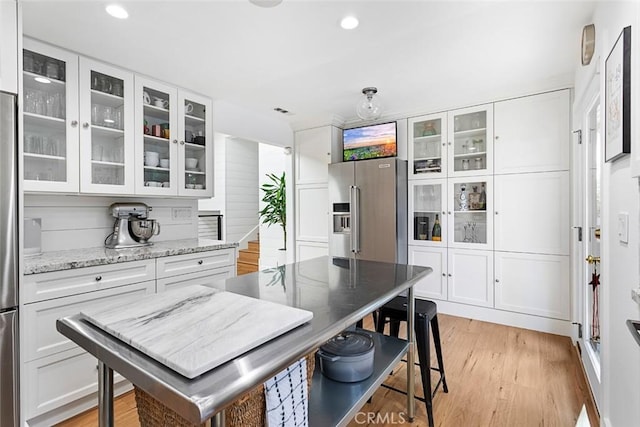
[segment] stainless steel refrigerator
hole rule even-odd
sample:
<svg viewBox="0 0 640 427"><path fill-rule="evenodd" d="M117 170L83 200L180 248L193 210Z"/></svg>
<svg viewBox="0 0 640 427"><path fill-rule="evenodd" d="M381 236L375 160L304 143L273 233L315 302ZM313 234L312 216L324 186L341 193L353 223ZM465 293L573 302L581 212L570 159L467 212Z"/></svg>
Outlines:
<svg viewBox="0 0 640 427"><path fill-rule="evenodd" d="M400 263L407 263L407 162L396 158L383 158L330 164L329 169L329 211L331 216L329 235L329 252L331 256Z"/></svg>
<svg viewBox="0 0 640 427"><path fill-rule="evenodd" d="M18 426L18 371L17 367L18 357L18 322L17 259L18 255L17 232L17 113L16 95L0 91L0 427Z"/></svg>

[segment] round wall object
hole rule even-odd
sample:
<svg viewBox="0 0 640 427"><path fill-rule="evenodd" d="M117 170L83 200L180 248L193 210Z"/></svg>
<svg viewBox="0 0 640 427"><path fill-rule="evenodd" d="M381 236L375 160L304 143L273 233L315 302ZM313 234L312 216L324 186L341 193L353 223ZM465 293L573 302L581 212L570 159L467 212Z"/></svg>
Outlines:
<svg viewBox="0 0 640 427"><path fill-rule="evenodd" d="M588 65L592 59L595 49L595 24L590 24L583 27L582 36L581 55L582 65Z"/></svg>

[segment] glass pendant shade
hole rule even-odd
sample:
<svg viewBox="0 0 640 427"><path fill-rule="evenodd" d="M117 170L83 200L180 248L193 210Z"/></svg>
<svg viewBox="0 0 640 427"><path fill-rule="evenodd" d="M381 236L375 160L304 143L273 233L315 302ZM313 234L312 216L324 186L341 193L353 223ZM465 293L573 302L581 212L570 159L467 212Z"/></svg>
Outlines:
<svg viewBox="0 0 640 427"><path fill-rule="evenodd" d="M377 88L373 87L367 87L362 90L363 95L356 106L356 110L358 117L364 120L373 120L379 118L382 112L382 105L378 97L374 97L377 92Z"/></svg>

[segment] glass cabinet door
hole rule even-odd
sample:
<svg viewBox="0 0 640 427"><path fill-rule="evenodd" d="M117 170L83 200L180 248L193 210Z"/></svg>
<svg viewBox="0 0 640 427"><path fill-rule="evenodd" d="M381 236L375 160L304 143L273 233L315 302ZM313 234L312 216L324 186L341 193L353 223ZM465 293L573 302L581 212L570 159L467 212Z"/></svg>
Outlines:
<svg viewBox="0 0 640 427"><path fill-rule="evenodd" d="M136 193L178 195L178 173L179 165L177 151L179 133L176 128L177 118L177 90L165 84L142 78L136 77L136 120L141 120L136 126Z"/></svg>
<svg viewBox="0 0 640 427"><path fill-rule="evenodd" d="M80 154L81 162L81 192L97 192L134 193L133 136L133 74L86 58L80 58L80 112L82 127L80 132L81 146Z"/></svg>
<svg viewBox="0 0 640 427"><path fill-rule="evenodd" d="M179 194L188 195L203 195L212 194L212 149L211 112L212 108L211 103L208 99L195 94L179 91L178 98L178 107L180 146L179 165L184 167L179 176Z"/></svg>
<svg viewBox="0 0 640 427"><path fill-rule="evenodd" d="M493 207L492 200L493 178L488 176L466 179L462 178L449 179L449 207L448 211L449 221L449 246L463 248L489 249L493 248Z"/></svg>
<svg viewBox="0 0 640 427"><path fill-rule="evenodd" d="M77 155L78 151L77 56L35 41L25 39L23 54L23 133L24 187L25 191L47 191L78 192L78 166Z"/></svg>
<svg viewBox="0 0 640 427"><path fill-rule="evenodd" d="M410 182L409 187L409 210L410 214L409 223L409 240L410 244L447 247L446 212L446 180L442 179L435 179L433 180L423 180Z"/></svg>
<svg viewBox="0 0 640 427"><path fill-rule="evenodd" d="M448 155L449 176L464 176L483 175L492 172L493 164L493 109L492 105L462 109L449 112L449 132L450 137Z"/></svg>
<svg viewBox="0 0 640 427"><path fill-rule="evenodd" d="M446 114L419 117L409 120L409 178L431 178L435 177L446 176Z"/></svg>

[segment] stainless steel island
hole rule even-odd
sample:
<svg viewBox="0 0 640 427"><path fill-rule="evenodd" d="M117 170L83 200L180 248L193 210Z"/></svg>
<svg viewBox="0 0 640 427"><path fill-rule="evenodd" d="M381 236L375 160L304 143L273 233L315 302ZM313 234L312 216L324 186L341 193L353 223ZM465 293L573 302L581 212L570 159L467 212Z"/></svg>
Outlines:
<svg viewBox="0 0 640 427"><path fill-rule="evenodd" d="M325 257L321 257L230 279L211 285L220 289L312 311L312 320L232 360L193 379L188 379L88 322L80 314L57 320L57 330L99 359L99 414L100 426L113 426L113 369L164 405L195 424L202 423L215 416L214 424L224 424L224 408L245 393L274 375L404 291L408 291L408 330L413 331L414 307L413 285L430 272L430 268L399 264ZM374 376L359 383L338 383L323 378L318 369L313 378L309 404L309 422L311 426L346 425L406 353L409 366L413 366L413 333L407 341L375 334L376 350ZM414 375L407 374L407 416L412 419L414 415Z"/></svg>

